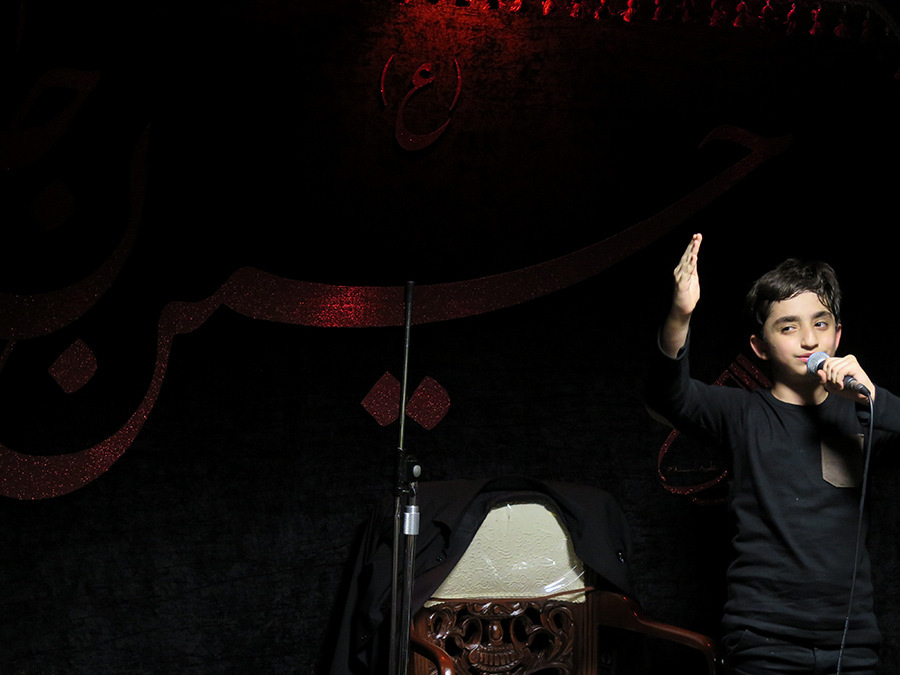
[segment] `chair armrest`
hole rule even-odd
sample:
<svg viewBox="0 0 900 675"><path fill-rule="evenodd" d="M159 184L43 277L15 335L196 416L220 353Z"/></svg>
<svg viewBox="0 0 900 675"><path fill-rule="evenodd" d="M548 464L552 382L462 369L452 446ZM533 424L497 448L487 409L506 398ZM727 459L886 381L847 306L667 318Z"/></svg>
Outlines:
<svg viewBox="0 0 900 675"><path fill-rule="evenodd" d="M629 597L609 591L596 591L595 605L596 611L594 619L598 624L632 631L678 643L702 652L706 660L709 675L716 675L719 667L719 650L715 642L706 635L644 617L640 604Z"/></svg>
<svg viewBox="0 0 900 675"><path fill-rule="evenodd" d="M454 664L452 658L442 649L437 645L423 638L420 634L416 632L415 626L412 626L410 632L410 639L412 647L421 653L438 667L438 675L454 675Z"/></svg>

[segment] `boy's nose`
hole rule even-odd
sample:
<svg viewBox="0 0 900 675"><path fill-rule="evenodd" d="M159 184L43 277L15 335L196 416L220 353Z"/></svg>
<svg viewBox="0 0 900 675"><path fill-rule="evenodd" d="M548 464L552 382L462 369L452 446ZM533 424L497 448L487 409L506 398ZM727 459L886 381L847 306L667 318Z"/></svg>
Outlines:
<svg viewBox="0 0 900 675"><path fill-rule="evenodd" d="M810 328L807 328L803 330L801 337L802 339L802 346L805 348L811 349L815 347L818 343L817 336L814 329Z"/></svg>

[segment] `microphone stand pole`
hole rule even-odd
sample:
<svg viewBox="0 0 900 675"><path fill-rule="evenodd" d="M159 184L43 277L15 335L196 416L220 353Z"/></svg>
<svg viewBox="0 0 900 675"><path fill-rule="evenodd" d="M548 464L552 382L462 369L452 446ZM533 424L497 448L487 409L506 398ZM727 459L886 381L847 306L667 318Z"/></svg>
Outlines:
<svg viewBox="0 0 900 675"><path fill-rule="evenodd" d="M407 380L413 286L413 281L406 284L405 307L405 331L401 390L400 433L397 458L394 509L392 601L391 610L390 675L406 675L408 670L411 619L411 602L415 557L415 544L419 529L419 511L416 494L417 482L421 469L414 457L408 454L404 447L404 441L407 395Z"/></svg>

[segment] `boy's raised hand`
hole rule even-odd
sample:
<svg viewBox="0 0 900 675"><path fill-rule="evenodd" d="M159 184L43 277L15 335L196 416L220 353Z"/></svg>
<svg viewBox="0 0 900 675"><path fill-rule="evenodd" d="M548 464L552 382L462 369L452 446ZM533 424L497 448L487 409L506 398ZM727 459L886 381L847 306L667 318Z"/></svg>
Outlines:
<svg viewBox="0 0 900 675"><path fill-rule="evenodd" d="M691 240L673 273L674 279L673 302L672 311L678 314L688 317L692 314L699 300L700 294L699 276L697 269L698 254L702 240L702 234L694 234Z"/></svg>
<svg viewBox="0 0 900 675"><path fill-rule="evenodd" d="M702 234L695 234L692 238L673 273L674 280L673 299L671 308L660 335L660 345L663 351L670 357L675 358L679 351L686 343L691 316L699 300L700 295L699 276L697 270L697 263L699 250L702 239Z"/></svg>

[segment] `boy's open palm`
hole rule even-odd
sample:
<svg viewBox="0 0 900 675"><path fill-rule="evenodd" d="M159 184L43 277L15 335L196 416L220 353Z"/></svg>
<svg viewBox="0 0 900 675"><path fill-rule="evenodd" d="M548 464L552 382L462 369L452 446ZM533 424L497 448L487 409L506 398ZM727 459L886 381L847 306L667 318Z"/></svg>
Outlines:
<svg viewBox="0 0 900 675"><path fill-rule="evenodd" d="M698 303L700 295L699 277L697 267L698 255L702 238L702 234L695 234L691 240L673 273L674 279L673 311L689 317Z"/></svg>

